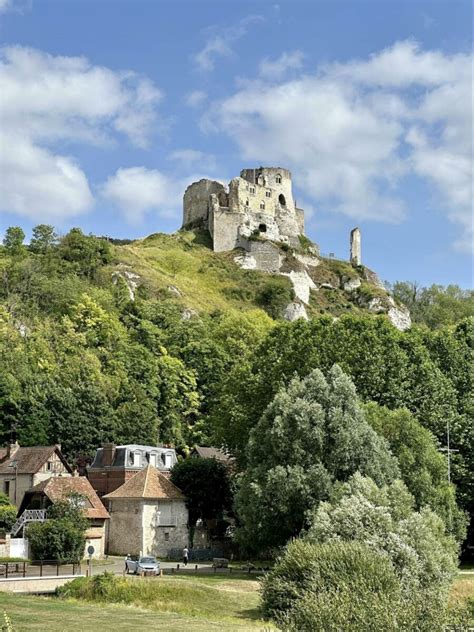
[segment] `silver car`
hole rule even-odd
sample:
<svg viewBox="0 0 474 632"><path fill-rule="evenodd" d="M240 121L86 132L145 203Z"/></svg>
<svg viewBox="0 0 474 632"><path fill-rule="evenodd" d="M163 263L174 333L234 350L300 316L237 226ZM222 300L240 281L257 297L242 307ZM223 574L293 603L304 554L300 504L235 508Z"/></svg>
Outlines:
<svg viewBox="0 0 474 632"><path fill-rule="evenodd" d="M151 556L142 556L140 557L131 557L126 560L126 570L127 574L132 573L142 575L142 574L151 575L155 575L159 574L160 570L160 564L155 557Z"/></svg>

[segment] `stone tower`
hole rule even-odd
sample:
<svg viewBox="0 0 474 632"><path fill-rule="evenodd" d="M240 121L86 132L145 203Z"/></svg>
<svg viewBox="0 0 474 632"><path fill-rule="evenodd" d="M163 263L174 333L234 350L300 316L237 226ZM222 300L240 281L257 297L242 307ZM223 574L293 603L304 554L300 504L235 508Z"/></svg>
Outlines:
<svg viewBox="0 0 474 632"><path fill-rule="evenodd" d="M351 231L350 236L350 260L353 265L361 265L361 230L357 227Z"/></svg>

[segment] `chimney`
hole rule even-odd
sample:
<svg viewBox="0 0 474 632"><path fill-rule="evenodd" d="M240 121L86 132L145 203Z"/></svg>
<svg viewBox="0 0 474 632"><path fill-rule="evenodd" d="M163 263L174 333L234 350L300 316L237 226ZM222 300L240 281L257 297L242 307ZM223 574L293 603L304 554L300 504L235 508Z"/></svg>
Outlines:
<svg viewBox="0 0 474 632"><path fill-rule="evenodd" d="M103 453L102 466L111 466L113 463L115 455L116 447L114 443L107 443L102 446Z"/></svg>
<svg viewBox="0 0 474 632"><path fill-rule="evenodd" d="M7 457L10 457L14 455L20 447L17 441L13 442L15 443L10 443L7 447Z"/></svg>

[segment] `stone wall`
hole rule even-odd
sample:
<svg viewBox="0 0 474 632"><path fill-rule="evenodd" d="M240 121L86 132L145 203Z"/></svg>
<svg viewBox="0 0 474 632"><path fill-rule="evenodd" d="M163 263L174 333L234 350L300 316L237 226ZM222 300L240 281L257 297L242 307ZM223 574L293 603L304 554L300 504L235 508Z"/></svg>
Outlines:
<svg viewBox="0 0 474 632"><path fill-rule="evenodd" d="M142 503L141 499L111 499L108 510L110 515L107 552L110 554L117 554L121 555L132 554L139 554L143 547L142 518Z"/></svg>
<svg viewBox="0 0 474 632"><path fill-rule="evenodd" d="M144 536L143 553L158 556L166 556L170 548L183 548L189 543L188 522L188 512L184 501L180 500L161 500L159 501L145 501L143 507L143 532ZM161 516L168 516L169 520L163 517L157 520L157 511L161 512ZM171 522L172 524L162 524L160 523Z"/></svg>
<svg viewBox="0 0 474 632"><path fill-rule="evenodd" d="M199 181L188 186L184 194L183 203L183 227L201 220L207 225L208 216L209 202L211 194L216 194L220 199L221 205L225 200L226 192L224 187L220 182L204 179Z"/></svg>
<svg viewBox="0 0 474 632"><path fill-rule="evenodd" d="M232 250L239 246L239 229L243 220L243 215L239 213L234 213L227 210L213 208L211 211L209 219L209 229L213 242L213 249L217 252Z"/></svg>

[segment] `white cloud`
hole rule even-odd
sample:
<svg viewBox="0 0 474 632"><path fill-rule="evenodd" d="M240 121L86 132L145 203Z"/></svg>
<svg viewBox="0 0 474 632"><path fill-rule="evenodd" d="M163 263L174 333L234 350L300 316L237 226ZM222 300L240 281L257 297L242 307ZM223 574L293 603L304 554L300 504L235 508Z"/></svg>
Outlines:
<svg viewBox="0 0 474 632"><path fill-rule="evenodd" d="M188 170L198 165L201 169L207 169L214 170L216 167L215 157L211 154L207 154L198 150L190 149L174 150L168 157L169 159L179 164L183 168Z"/></svg>
<svg viewBox="0 0 474 632"><path fill-rule="evenodd" d="M186 95L185 99L185 103L190 107L198 107L202 105L207 99L207 93L201 90L195 90Z"/></svg>
<svg viewBox="0 0 474 632"><path fill-rule="evenodd" d="M303 64L304 56L303 52L299 50L294 50L296 51L282 53L277 59L273 60L266 58L261 61L259 65L259 74L263 77L269 79L280 79L291 70L298 70L302 68Z"/></svg>
<svg viewBox="0 0 474 632"><path fill-rule="evenodd" d="M238 23L226 28L213 29L205 45L199 52L192 56L193 61L201 71L209 72L214 69L216 61L219 57L232 57L234 53L232 46L248 32L250 26L263 21L263 16L251 15L241 19Z"/></svg>
<svg viewBox="0 0 474 632"><path fill-rule="evenodd" d="M93 66L86 58L53 56L38 50L20 47L6 47L0 53L0 109L2 124L0 132L0 210L10 211L35 219L53 219L58 220L88 211L94 202L85 174L73 158L58 153L56 146L70 141L97 145L113 142L121 135L125 135L131 142L140 147L146 147L150 141L152 129L157 125L157 107L162 94L151 82L130 72L115 72L103 67Z"/></svg>
<svg viewBox="0 0 474 632"><path fill-rule="evenodd" d="M157 216L176 219L181 218L183 194L188 185L201 179L211 177L208 173L200 172L195 172L183 177L178 177L165 174L160 171L142 166L118 169L116 173L108 178L101 188L101 195L119 209L130 224L137 224L142 222L147 214L153 213Z"/></svg>
<svg viewBox="0 0 474 632"><path fill-rule="evenodd" d="M472 188L471 162L472 150L472 57L467 54L450 55L437 51L424 51L408 40L372 55L369 59L330 64L318 69L314 75L302 75L291 81L242 80L235 93L215 106L204 118L204 126L226 133L236 141L245 160L261 163L288 165L292 170L295 181L316 204L358 219L374 219L392 222L400 222L407 213L403 200L402 180L405 175L413 174L430 182L440 194L431 203L438 210L444 210L450 220L467 230L471 224Z"/></svg>
<svg viewBox="0 0 474 632"><path fill-rule="evenodd" d="M173 186L169 178L157 170L151 170L144 167L120 168L114 175L109 177L102 188L102 195L119 207L128 221L134 224L141 222L149 211L157 211L165 216L170 213L169 209L175 205Z"/></svg>

